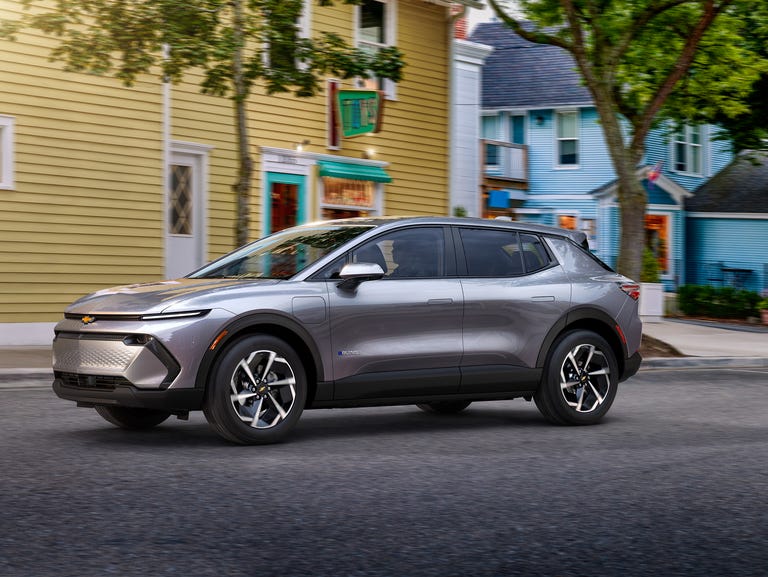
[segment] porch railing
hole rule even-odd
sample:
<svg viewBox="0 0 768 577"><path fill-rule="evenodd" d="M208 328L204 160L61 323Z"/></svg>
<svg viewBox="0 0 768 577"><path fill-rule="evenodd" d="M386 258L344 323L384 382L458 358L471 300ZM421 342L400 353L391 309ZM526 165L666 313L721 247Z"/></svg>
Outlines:
<svg viewBox="0 0 768 577"><path fill-rule="evenodd" d="M719 286L726 286L758 292L768 291L768 263L762 263L734 260L724 260L722 261L686 261L686 284L693 284Z"/></svg>
<svg viewBox="0 0 768 577"><path fill-rule="evenodd" d="M481 139L481 157L483 161L485 177L523 182L528 182L528 146L524 145L488 139Z"/></svg>

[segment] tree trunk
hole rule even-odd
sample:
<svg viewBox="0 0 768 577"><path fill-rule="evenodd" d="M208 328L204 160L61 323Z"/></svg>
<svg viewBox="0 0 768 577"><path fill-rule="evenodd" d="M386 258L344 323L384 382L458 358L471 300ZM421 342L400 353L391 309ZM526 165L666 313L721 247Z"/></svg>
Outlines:
<svg viewBox="0 0 768 577"><path fill-rule="evenodd" d="M618 181L618 202L620 209L620 224L621 230L619 251L616 268L620 273L639 281L642 256L645 239L645 214L647 199L645 190L637 176L637 169L643 155L643 148L636 146L636 142L644 142L644 136L638 139L632 139L632 144L626 145L618 115L614 111L614 107L609 96L595 89L593 93L602 123L603 131Z"/></svg>
<svg viewBox="0 0 768 577"><path fill-rule="evenodd" d="M249 152L248 126L247 109L246 110L248 91L243 66L243 62L245 46L245 27L243 0L234 0L233 5L234 16L233 21L233 31L235 43L235 50L233 60L233 95L239 163L238 178L233 187L237 202L236 229L235 233L236 246L241 246L249 242L250 222L250 210L251 186L253 170L253 161Z"/></svg>

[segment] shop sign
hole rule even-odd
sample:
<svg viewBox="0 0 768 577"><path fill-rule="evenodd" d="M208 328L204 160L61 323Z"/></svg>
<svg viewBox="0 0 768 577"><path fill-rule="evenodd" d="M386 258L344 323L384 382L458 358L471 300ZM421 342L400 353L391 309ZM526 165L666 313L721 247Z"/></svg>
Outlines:
<svg viewBox="0 0 768 577"><path fill-rule="evenodd" d="M373 90L338 90L336 102L343 136L348 138L365 134L379 132L381 128L384 100L382 92Z"/></svg>

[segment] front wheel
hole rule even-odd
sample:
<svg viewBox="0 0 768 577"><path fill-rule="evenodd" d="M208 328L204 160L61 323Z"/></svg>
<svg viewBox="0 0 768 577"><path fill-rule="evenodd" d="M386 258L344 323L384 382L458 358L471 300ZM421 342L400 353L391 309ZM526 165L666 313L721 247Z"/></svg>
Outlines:
<svg viewBox="0 0 768 577"><path fill-rule="evenodd" d="M131 430L140 430L153 428L168 419L171 414L168 412L148 409L114 406L96 406L95 409L98 414L107 421L118 427Z"/></svg>
<svg viewBox="0 0 768 577"><path fill-rule="evenodd" d="M219 435L232 442L243 444L266 444L280 441L293 429L303 411L307 396L307 381L302 363L297 353L286 343L280 339L266 335L254 335L241 338L228 347L216 364L207 387L203 411L208 422Z"/></svg>
<svg viewBox="0 0 768 577"><path fill-rule="evenodd" d="M617 391L618 379L618 367L614 352L605 339L591 331L577 330L565 334L557 340L549 356L539 388L534 397L535 403L544 417L556 424L585 425L597 423L607 412L614 400Z"/></svg>

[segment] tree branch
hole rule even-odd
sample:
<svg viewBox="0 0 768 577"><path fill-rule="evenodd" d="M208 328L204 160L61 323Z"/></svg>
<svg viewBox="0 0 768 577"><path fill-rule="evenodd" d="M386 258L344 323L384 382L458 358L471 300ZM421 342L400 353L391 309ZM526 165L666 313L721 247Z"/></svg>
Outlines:
<svg viewBox="0 0 768 577"><path fill-rule="evenodd" d="M606 60L610 66L615 66L630 47L632 43L638 35L648 23L661 14L673 8L690 2L692 0L665 0L658 3L653 3L637 16L633 20L633 24L620 39L616 44Z"/></svg>
<svg viewBox="0 0 768 577"><path fill-rule="evenodd" d="M633 126L634 132L631 147L642 146L645 138L649 131L655 117L677 84L689 68L702 37L712 24L721 11L731 4L734 0L724 0L719 4L715 4L715 0L706 0L703 14L688 38L677 60L649 103L638 118L638 122Z"/></svg>
<svg viewBox="0 0 768 577"><path fill-rule="evenodd" d="M559 37L545 33L538 29L529 31L524 28L518 20L505 13L503 9L496 0L487 0L496 13L499 18L516 33L524 39L534 43L552 45L560 47L570 52L574 51L572 45Z"/></svg>

